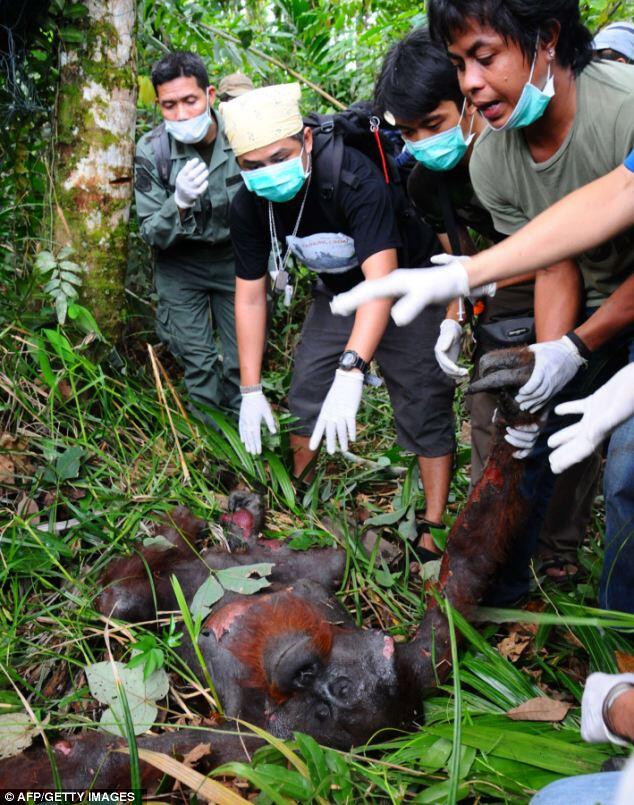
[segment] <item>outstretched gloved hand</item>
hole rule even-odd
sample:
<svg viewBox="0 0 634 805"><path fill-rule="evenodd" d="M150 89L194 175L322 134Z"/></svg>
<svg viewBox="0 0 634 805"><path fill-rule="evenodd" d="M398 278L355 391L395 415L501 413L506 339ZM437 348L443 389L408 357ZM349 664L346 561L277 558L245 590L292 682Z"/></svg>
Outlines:
<svg viewBox="0 0 634 805"><path fill-rule="evenodd" d="M583 399L562 403L554 408L557 415L582 414L582 418L577 422L553 434L548 441L549 447L556 448L550 455L549 459L553 473L558 474L590 455L616 427L634 414L634 364L630 364L618 372L606 383L591 395Z"/></svg>
<svg viewBox="0 0 634 805"><path fill-rule="evenodd" d="M336 453L338 440L340 451L346 451L348 447L348 440L355 441L356 437L356 416L361 400L364 376L360 371L345 371L341 369L337 369L334 380L322 405L320 413L309 443L309 448L316 451L324 434L326 438L326 449L329 454Z"/></svg>
<svg viewBox="0 0 634 805"><path fill-rule="evenodd" d="M470 289L467 297L473 304L478 298L487 297L494 297L497 290L497 282L490 282ZM471 259L468 255L453 255L444 253L439 255L435 255L430 258L431 262L436 265L449 265L456 261L467 261Z"/></svg>
<svg viewBox="0 0 634 805"><path fill-rule="evenodd" d="M442 268L410 269L397 269L385 277L360 283L348 292L335 296L329 305L334 315L351 315L359 306L376 299L390 297L400 297L391 310L392 319L399 327L411 323L422 310L432 304L445 303L459 296L466 296L469 292L468 276L464 266L459 260Z"/></svg>
<svg viewBox="0 0 634 805"><path fill-rule="evenodd" d="M274 418L269 403L261 390L243 392L239 415L239 435L247 451L253 455L260 455L262 450L261 437L261 426L263 419L272 435L277 432Z"/></svg>
<svg viewBox="0 0 634 805"><path fill-rule="evenodd" d="M598 672L591 674L587 677L582 699L581 726L581 736L584 741L598 743L609 741L623 746L627 745L626 741L622 740L610 732L605 724L603 717L603 706L608 693L618 684L624 682L634 684L634 673L614 674L607 674Z"/></svg>
<svg viewBox="0 0 634 805"><path fill-rule="evenodd" d="M182 209L186 209L193 206L197 198L203 194L208 186L208 182L209 170L206 164L199 158L193 158L186 163L177 175L175 183L175 202L178 207Z"/></svg>
<svg viewBox="0 0 634 805"><path fill-rule="evenodd" d="M434 348L434 352L438 363L445 374L454 379L458 380L464 377L468 374L468 369L458 366L457 362L460 355L462 338L462 327L458 322L452 319L444 319L440 326L440 332Z"/></svg>
<svg viewBox="0 0 634 805"><path fill-rule="evenodd" d="M519 389L515 399L521 409L535 412L545 405L548 400L566 386L585 362L575 345L566 335L558 340L529 345L529 349L535 354L535 363L533 371L527 383Z"/></svg>

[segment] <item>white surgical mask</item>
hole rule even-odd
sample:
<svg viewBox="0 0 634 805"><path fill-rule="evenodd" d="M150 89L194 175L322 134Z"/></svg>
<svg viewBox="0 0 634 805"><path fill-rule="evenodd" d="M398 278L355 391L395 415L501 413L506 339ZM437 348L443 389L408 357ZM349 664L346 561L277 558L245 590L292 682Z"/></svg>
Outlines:
<svg viewBox="0 0 634 805"><path fill-rule="evenodd" d="M206 110L198 116L184 120L165 120L165 130L178 141L185 144L194 144L203 140L207 133L212 122L209 106L208 104Z"/></svg>
<svg viewBox="0 0 634 805"><path fill-rule="evenodd" d="M555 94L554 81L551 71L550 62L548 65L545 86L541 89L532 84L533 76L537 59L537 46L528 80L524 86L519 99L507 121L500 126L487 125L495 131L501 131L525 127L530 125L542 117L550 101Z"/></svg>

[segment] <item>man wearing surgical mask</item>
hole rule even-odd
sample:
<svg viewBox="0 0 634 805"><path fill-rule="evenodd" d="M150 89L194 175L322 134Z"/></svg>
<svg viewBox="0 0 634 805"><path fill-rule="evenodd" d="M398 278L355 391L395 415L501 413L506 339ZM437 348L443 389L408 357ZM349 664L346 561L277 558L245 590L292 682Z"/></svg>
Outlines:
<svg viewBox="0 0 634 805"><path fill-rule="evenodd" d="M231 208L231 234L236 252L236 316L242 389L240 433L249 453L261 452L261 427L276 428L260 381L266 332L267 255L273 250L277 273L276 284L292 286L289 262L291 254L317 275L312 300L295 354L288 406L296 419L291 439L296 477L308 468L323 438L328 453L346 449L356 436L356 419L365 383L375 381L368 368L374 356L381 369L393 406L398 444L417 455L426 498L425 518L440 528L448 493L453 447L452 399L453 385L437 366L433 353L434 339L444 311L439 307L400 330L389 321L390 302L371 303L345 319L333 316L328 305L334 294L367 279L387 276L403 259L405 249L415 265L426 265L439 246L429 227L413 220L415 237L398 226L394 203L381 170L362 152L342 143L338 191L325 192L324 178L331 182L334 166L322 136L304 123L299 109L300 85L286 84L257 89L219 107L228 137L243 172L245 186L237 195Z"/></svg>
<svg viewBox="0 0 634 805"><path fill-rule="evenodd" d="M229 235L229 208L231 200L242 183L239 169L224 133L221 121L212 108L215 97L203 60L191 52L175 52L164 57L152 68L152 79L164 123L141 138L137 146L135 165L135 196L141 236L153 248L155 285L158 296L157 334L184 367L184 379L194 412L208 422L206 410L223 409L237 414L240 400L237 349L234 313L235 263ZM218 339L221 345L221 353L215 345Z"/></svg>
<svg viewBox="0 0 634 805"><path fill-rule="evenodd" d="M428 12L432 36L444 45L456 69L461 91L490 127L479 139L470 161L470 174L476 193L491 214L497 230L510 235L568 193L618 167L634 146L634 87L632 66L611 62L592 62L592 38L581 22L578 0L510 0L501 4L482 0L430 0ZM606 331L590 345L575 337L574 328L584 319L590 317L631 274L634 255L634 234L631 230L571 259L566 259L537 271L534 302L536 323L535 368L529 381L520 389L516 399L527 411L547 410L560 392L571 399L587 396L619 369L632 345L631 335ZM333 305L344 315L382 294L405 297L395 304L392 316L404 323L429 304L470 292L463 260L439 269L438 275L395 275L371 287L360 285ZM528 586L528 562L554 481L548 470L546 440L554 421L550 417L532 454L534 512L528 533L509 563L505 596L495 603L514 601ZM613 546L625 534L633 513L632 474L615 462L606 470L606 485L611 489L605 541ZM632 452L631 443L619 445L623 453Z"/></svg>
<svg viewBox="0 0 634 805"><path fill-rule="evenodd" d="M427 28L419 27L395 44L386 55L375 85L374 111L400 130L408 152L414 156L416 164L409 177L407 189L410 200L419 214L437 233L446 251L459 255L471 255L478 251L470 233L475 233L479 248L499 242L505 236L496 230L491 215L476 196L469 174L469 163L478 138L487 127L486 121L471 106L468 110L455 70L443 46L433 41ZM577 552L589 521L599 473L600 457L595 454L560 478L540 536L539 555L543 571L548 577L562 581L576 573ZM534 340L533 316L534 274L530 273L486 285L479 299L473 298L472 332L475 340L473 355L475 380L481 357L491 350L529 344ZM471 485L475 486L482 474L489 452L495 428L493 420L497 399L493 393L482 392L468 396L467 403L470 415L471 461ZM449 377L458 382L467 376L469 370L457 363L464 338L465 305L453 300L440 327L435 347L435 353L440 366ZM567 511L566 521L560 516L563 509Z"/></svg>

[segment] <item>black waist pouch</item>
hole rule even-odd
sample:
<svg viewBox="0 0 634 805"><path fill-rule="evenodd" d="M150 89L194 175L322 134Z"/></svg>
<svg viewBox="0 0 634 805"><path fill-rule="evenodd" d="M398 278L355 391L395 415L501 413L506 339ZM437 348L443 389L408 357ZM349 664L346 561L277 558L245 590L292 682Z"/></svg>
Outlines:
<svg viewBox="0 0 634 805"><path fill-rule="evenodd" d="M519 317L478 325L475 332L478 348L483 351L489 351L498 349L522 346L533 343L535 339L534 317Z"/></svg>

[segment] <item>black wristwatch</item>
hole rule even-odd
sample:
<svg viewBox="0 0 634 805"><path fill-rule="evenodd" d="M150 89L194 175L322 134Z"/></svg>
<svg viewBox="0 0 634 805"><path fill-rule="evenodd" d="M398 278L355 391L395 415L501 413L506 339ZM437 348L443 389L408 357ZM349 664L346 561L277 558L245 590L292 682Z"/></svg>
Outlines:
<svg viewBox="0 0 634 805"><path fill-rule="evenodd" d="M345 350L340 357L338 363L339 368L345 371L350 371L354 369L359 369L365 375L369 369L369 364L365 361L353 350Z"/></svg>

